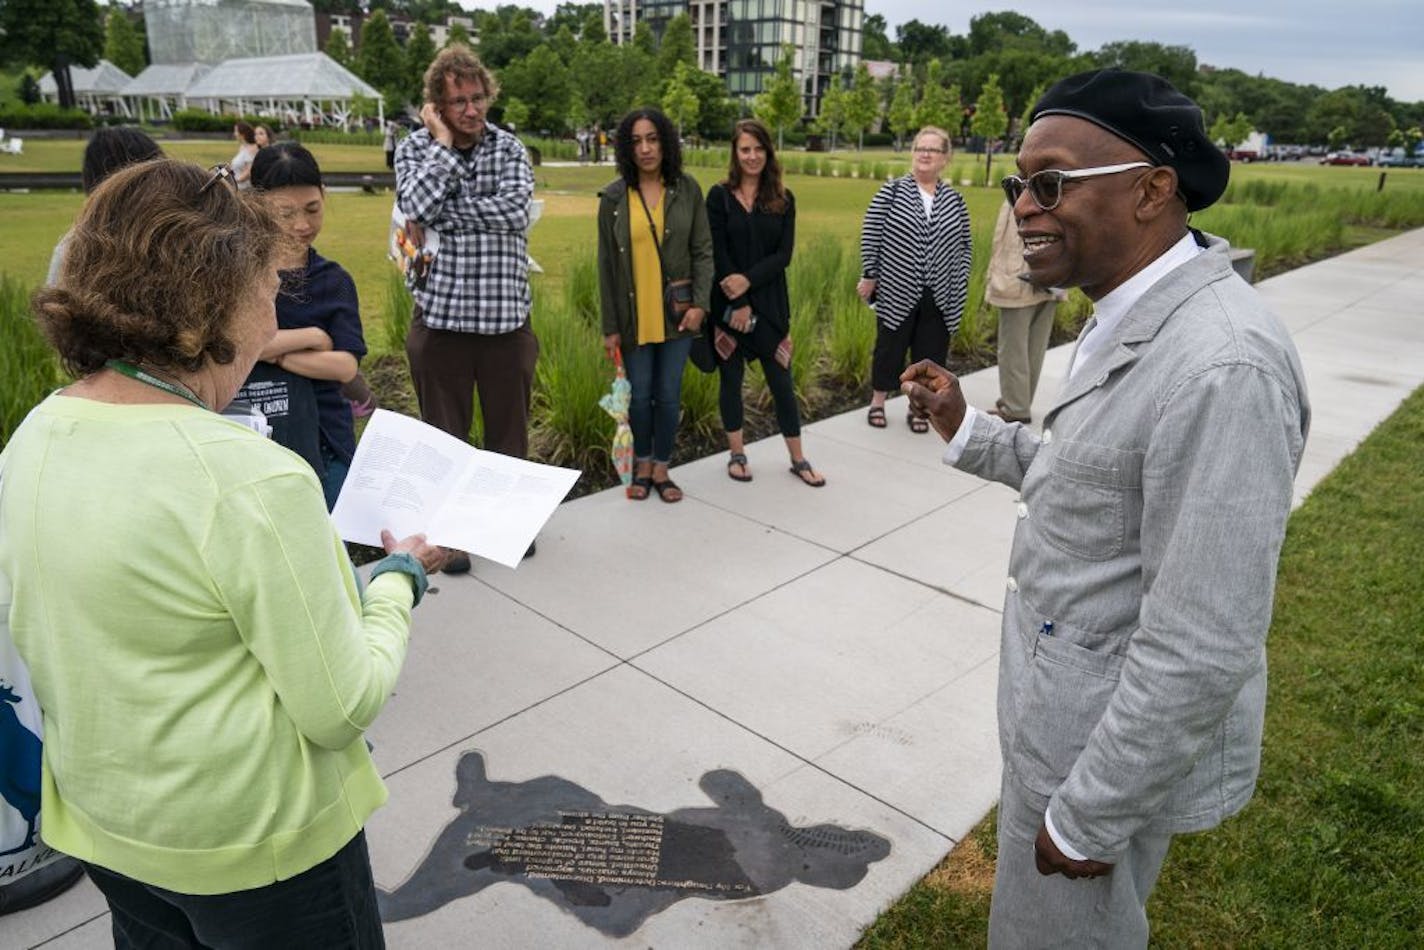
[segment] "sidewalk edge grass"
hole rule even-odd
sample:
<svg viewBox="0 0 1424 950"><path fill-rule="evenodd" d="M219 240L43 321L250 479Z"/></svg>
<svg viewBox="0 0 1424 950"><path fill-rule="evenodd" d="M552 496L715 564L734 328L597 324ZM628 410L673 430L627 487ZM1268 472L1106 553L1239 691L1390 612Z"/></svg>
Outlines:
<svg viewBox="0 0 1424 950"><path fill-rule="evenodd" d="M1270 682L1261 777L1254 799L1242 813L1214 831L1177 837L1149 906L1154 947L1417 947L1424 931L1424 863L1424 772L1417 761L1424 746L1424 476L1424 392L1421 386L1318 486L1291 517L1281 559L1274 616L1268 647ZM870 926L856 946L867 949L984 946L995 853L992 812L939 865Z"/></svg>

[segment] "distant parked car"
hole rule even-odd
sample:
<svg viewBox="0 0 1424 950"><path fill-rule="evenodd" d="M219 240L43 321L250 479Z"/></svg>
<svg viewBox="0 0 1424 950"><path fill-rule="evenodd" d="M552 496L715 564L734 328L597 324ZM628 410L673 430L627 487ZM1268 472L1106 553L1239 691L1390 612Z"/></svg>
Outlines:
<svg viewBox="0 0 1424 950"><path fill-rule="evenodd" d="M1406 154L1404 148L1396 148L1382 152L1378 159L1378 166L1383 167L1424 167L1424 155L1419 154L1411 155Z"/></svg>
<svg viewBox="0 0 1424 950"><path fill-rule="evenodd" d="M1367 154L1346 151L1337 151L1326 154L1320 163L1327 165L1340 165L1369 166L1374 162Z"/></svg>
<svg viewBox="0 0 1424 950"><path fill-rule="evenodd" d="M1260 155L1257 150L1251 149L1231 149L1226 152L1228 159L1234 161L1239 161L1245 163L1250 163L1260 160Z"/></svg>

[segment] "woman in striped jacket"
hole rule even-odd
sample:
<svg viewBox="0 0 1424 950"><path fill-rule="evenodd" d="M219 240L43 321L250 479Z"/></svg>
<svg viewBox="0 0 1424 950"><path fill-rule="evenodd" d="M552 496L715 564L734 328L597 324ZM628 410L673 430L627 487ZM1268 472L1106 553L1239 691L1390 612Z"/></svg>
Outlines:
<svg viewBox="0 0 1424 950"><path fill-rule="evenodd" d="M883 184L867 208L861 235L861 276L856 292L873 308L877 319L877 335L872 364L872 395L867 422L878 429L886 426L884 404L889 392L898 391L907 349L912 363L926 358L944 365L951 335L958 326L965 305L971 261L971 235L968 211L962 196L939 178L950 156L950 138L943 129L926 126L914 138L912 173ZM928 432L928 421L911 412L906 421L914 432Z"/></svg>

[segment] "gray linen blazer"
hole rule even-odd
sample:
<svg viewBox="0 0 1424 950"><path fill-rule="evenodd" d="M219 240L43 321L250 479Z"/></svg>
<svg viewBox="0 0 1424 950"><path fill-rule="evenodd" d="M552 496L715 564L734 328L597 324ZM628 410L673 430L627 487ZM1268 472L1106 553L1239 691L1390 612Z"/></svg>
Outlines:
<svg viewBox="0 0 1424 950"><path fill-rule="evenodd" d="M957 467L1021 490L1003 621L998 697L1001 748L1007 773L1053 812L1056 829L1089 857L1112 862L1138 830L1169 834L1212 827L1246 805L1259 769L1266 682L1265 640L1271 616L1277 563L1309 420L1305 380L1289 333L1231 268L1226 241L1210 236L1206 250L1153 285L1119 324L1110 343L1081 367L1045 418L1043 435L980 413Z"/></svg>

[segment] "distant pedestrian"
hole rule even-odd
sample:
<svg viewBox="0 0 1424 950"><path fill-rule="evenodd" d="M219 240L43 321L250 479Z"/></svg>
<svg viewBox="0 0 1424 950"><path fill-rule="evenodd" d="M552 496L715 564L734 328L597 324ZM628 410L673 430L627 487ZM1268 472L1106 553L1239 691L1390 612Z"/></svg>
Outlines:
<svg viewBox="0 0 1424 950"><path fill-rule="evenodd" d="M384 126L382 146L385 154L386 167L393 170L396 145L396 125L394 121L387 120Z"/></svg>
<svg viewBox="0 0 1424 950"><path fill-rule="evenodd" d="M867 416L868 425L883 429L887 424L884 406L888 393L898 389L907 349L912 363L926 358L944 366L951 337L959 324L966 301L972 251L969 215L963 197L940 178L951 154L949 134L940 128L922 127L914 141L911 173L884 184L872 199L864 218L861 237L862 277L855 290L874 310L877 327L871 371L872 396ZM906 421L913 432L928 432L928 422L911 410Z"/></svg>

